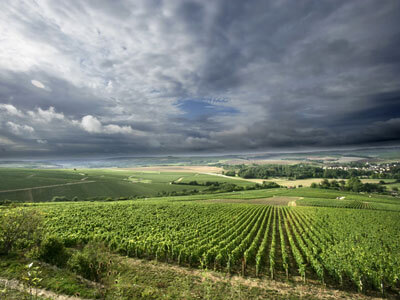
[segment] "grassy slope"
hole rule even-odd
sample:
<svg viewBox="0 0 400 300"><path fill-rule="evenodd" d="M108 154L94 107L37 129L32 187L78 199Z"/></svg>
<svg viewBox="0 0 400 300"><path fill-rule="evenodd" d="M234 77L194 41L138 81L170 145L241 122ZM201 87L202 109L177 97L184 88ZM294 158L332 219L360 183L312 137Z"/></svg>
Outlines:
<svg viewBox="0 0 400 300"><path fill-rule="evenodd" d="M228 182L243 186L254 185L254 183L242 180L238 180L217 176L184 172L158 172L138 171L115 169L80 169L76 171L72 170L46 170L14 169L0 169L0 190L10 190L71 183L81 183L83 184L67 185L4 193L0 193L0 199L20 200L29 202L36 201L49 201L55 196L65 196L70 199L76 196L80 199L84 199L88 197L110 197L115 198L119 197L140 196L154 196L163 191L167 192L189 190L204 190L206 187L201 186L177 185L169 183L179 179L183 182L188 182L192 180L202 183L209 181Z"/></svg>
<svg viewBox="0 0 400 300"><path fill-rule="evenodd" d="M7 190L24 188L40 186L60 184L79 181L83 178L78 172L74 172L69 170L44 170L24 169L20 169L0 168L0 190Z"/></svg>
<svg viewBox="0 0 400 300"><path fill-rule="evenodd" d="M114 281L106 299L235 299L241 300L256 299L374 299L369 296L358 294L353 291L341 291L330 288L323 287L319 284L309 281L307 285L302 283L298 277L289 282L273 281L266 277L260 278L245 278L238 276L229 276L222 273L205 270L197 270L154 261L142 260L114 256L117 263L115 269L118 273L117 282ZM59 293L73 296L79 293L80 297L87 299L93 299L101 297L98 288L94 285L82 280L69 271L43 264L39 266L42 273L40 287ZM29 260L3 257L0 266L0 277L21 280L25 274L23 266L31 261ZM27 294L8 290L6 299L21 299Z"/></svg>
<svg viewBox="0 0 400 300"><path fill-rule="evenodd" d="M155 196L159 192L164 191L169 192L174 191L191 190L196 189L201 190L206 187L196 186L170 185L170 182L185 176L192 176L195 174L166 172L161 173L153 172L138 172L114 169L91 169L74 171L72 170L34 170L12 169L0 169L0 190L5 190L26 188L59 184L63 184L73 182L96 181L93 183L70 185L4 193L0 193L0 199L4 199L28 201L49 201L54 196L65 196L70 199L76 196L81 199L89 197L100 197ZM220 177L214 176L219 181Z"/></svg>

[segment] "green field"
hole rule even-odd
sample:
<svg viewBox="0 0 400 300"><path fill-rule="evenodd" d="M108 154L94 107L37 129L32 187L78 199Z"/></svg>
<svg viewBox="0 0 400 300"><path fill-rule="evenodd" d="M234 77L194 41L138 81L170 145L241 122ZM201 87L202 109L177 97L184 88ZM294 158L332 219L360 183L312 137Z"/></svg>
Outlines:
<svg viewBox="0 0 400 300"><path fill-rule="evenodd" d="M69 199L76 197L81 200L89 198L104 198L135 197L140 196L151 197L163 192L199 190L200 191L207 187L201 186L181 185L170 183L180 179L185 181L195 178L200 183L205 183L206 181L223 182L230 182L242 186L254 185L254 183L242 180L236 180L217 176L183 172L164 172L136 171L117 169L102 169L54 170L10 169L0 168L0 200L8 199L14 201L34 202L45 201L49 201L55 196L64 196Z"/></svg>
<svg viewBox="0 0 400 300"><path fill-rule="evenodd" d="M393 184L388 184L384 185L387 187L387 190L393 190L391 189L396 188L400 190L400 183L391 183Z"/></svg>

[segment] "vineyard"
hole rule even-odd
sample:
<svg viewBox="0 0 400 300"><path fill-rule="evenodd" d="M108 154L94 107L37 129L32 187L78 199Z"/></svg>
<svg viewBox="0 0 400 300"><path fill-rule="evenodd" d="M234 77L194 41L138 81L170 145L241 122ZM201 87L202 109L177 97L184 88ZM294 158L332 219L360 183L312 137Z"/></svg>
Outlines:
<svg viewBox="0 0 400 300"><path fill-rule="evenodd" d="M400 286L400 245L398 241L400 234L399 213L395 212L363 209L368 207L356 207L360 209L309 207L295 207L229 203L169 202L160 200L105 203L88 203L50 204L38 206L45 216L48 232L61 238L67 246L72 247L92 240L103 241L115 252L133 257L153 259L186 266L204 268L250 276L277 278L284 280L300 275L303 281L313 280L338 286L349 285L360 291L373 290L383 292L387 290L398 290Z"/></svg>

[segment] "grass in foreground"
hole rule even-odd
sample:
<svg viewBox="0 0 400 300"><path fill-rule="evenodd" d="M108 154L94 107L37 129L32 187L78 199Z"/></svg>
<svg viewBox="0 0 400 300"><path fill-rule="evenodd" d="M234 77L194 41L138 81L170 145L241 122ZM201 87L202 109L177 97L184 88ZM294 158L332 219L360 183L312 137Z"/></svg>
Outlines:
<svg viewBox="0 0 400 300"><path fill-rule="evenodd" d="M83 279L66 270L45 264L38 263L42 272L42 280L40 287L58 293L88 299L211 299L300 299L371 299L371 296L328 288L317 283L310 281L304 285L299 277L287 282L273 281L267 278L246 278L239 276L233 276L222 273L181 267L155 261L141 260L112 255L114 260L119 261L116 269L118 276L113 281L106 294L102 297L98 285ZM13 257L3 258L0 276L12 279L22 280L24 273L24 265L31 260ZM0 294L0 299L23 299L29 293L8 289L4 294ZM7 294L7 298L1 297ZM47 299L39 297L40 300Z"/></svg>

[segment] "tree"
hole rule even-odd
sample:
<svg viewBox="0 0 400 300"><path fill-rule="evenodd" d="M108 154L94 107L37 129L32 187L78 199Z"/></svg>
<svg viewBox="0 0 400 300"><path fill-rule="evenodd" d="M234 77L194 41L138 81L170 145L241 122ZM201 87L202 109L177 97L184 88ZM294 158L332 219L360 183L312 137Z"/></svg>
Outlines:
<svg viewBox="0 0 400 300"><path fill-rule="evenodd" d="M331 185L329 181L327 180L329 179L325 179L320 183L320 187L323 188L327 189L331 187Z"/></svg>
<svg viewBox="0 0 400 300"><path fill-rule="evenodd" d="M226 171L225 174L227 176L234 176L232 177L236 176L236 174L234 170L228 170L230 171Z"/></svg>
<svg viewBox="0 0 400 300"><path fill-rule="evenodd" d="M351 191L356 192L362 191L363 184L361 182L359 178L355 177L351 177L347 182L346 184L346 188Z"/></svg>

